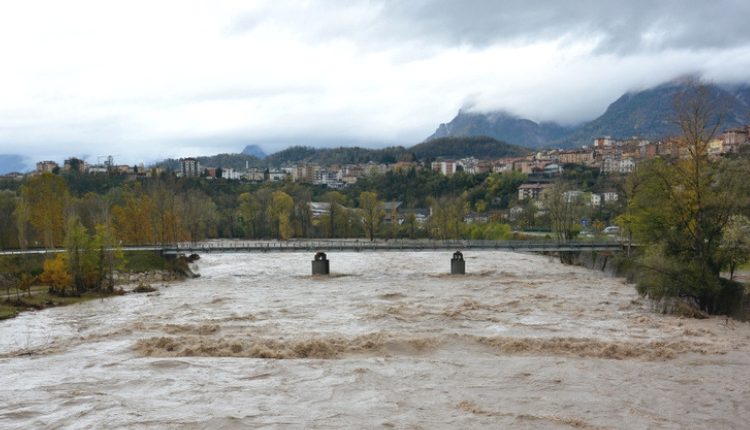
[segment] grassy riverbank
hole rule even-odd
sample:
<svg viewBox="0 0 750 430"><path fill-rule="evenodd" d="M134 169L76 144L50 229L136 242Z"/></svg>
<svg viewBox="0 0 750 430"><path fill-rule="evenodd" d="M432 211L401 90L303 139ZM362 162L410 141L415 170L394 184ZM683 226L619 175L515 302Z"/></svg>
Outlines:
<svg viewBox="0 0 750 430"><path fill-rule="evenodd" d="M114 292L88 292L75 296L62 296L50 293L47 286L37 284L31 287L29 291L18 291L16 279L22 274L37 276L42 273L44 260L52 256L43 254L33 254L31 255L12 255L0 256L0 320L15 317L21 312L29 310L38 310L58 306L63 306L123 294L122 290L116 288ZM137 274L162 273L179 278L191 275L187 260L183 258L167 258L157 252L145 251L129 251L124 253L124 261L119 271L125 279L130 275Z"/></svg>
<svg viewBox="0 0 750 430"><path fill-rule="evenodd" d="M104 298L122 294L122 292L107 293L99 292L91 292L85 293L79 296L61 296L48 293L46 286L40 286L31 289L39 289L39 291L32 291L31 296L27 295L6 297L0 304L0 320L14 317L23 311L34 310L39 310L52 307L61 306L84 302L91 300Z"/></svg>

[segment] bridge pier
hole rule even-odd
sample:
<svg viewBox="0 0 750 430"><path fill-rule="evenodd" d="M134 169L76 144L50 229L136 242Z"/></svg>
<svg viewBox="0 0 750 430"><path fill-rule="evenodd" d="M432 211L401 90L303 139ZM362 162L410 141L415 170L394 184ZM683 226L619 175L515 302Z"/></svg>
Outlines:
<svg viewBox="0 0 750 430"><path fill-rule="evenodd" d="M329 260L324 252L317 252L314 257L314 259L312 262L312 275L329 275Z"/></svg>
<svg viewBox="0 0 750 430"><path fill-rule="evenodd" d="M465 275L465 261L463 255L460 251L456 251L453 255L451 262L451 275Z"/></svg>

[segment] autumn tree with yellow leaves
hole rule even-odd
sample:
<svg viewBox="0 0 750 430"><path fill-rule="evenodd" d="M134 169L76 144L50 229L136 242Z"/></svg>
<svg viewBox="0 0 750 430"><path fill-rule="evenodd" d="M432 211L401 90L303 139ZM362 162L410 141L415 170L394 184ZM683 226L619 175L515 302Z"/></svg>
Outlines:
<svg viewBox="0 0 750 430"><path fill-rule="evenodd" d="M61 243L64 235L65 219L65 208L69 195L67 186L61 177L48 173L44 173L34 177L21 187L22 212L18 212L18 216L25 218L42 238L44 246L48 248L53 248Z"/></svg>

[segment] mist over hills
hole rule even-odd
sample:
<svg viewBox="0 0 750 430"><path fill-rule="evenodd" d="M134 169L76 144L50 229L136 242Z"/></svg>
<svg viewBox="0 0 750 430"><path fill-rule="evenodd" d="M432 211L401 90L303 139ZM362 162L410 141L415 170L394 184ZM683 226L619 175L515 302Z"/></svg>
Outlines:
<svg viewBox="0 0 750 430"><path fill-rule="evenodd" d="M539 123L518 117L503 111L489 112L484 113L460 111L455 118L448 123L440 124L435 133L427 138L427 141L448 136L471 136L482 135L491 136L513 144L534 148L551 147L575 147L591 143L593 137L610 136L616 139L625 139L636 136L648 139L657 139L676 134L679 130L673 121L675 97L689 88L689 83L682 80L666 83L646 90L629 92L624 94L608 106L605 112L597 118L574 127L564 127L553 122ZM721 107L725 115L722 128L732 128L750 122L750 85L725 86L706 84L710 101L715 105Z"/></svg>

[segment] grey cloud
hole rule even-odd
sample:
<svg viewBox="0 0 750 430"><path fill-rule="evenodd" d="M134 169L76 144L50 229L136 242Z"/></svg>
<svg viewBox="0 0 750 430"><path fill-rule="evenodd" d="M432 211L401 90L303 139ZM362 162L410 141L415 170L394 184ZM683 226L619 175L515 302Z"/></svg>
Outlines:
<svg viewBox="0 0 750 430"><path fill-rule="evenodd" d="M423 0L406 2L391 1L385 11L385 15L413 26L423 35L433 35L448 43L458 44L485 45L506 39L539 39L572 36L602 36L601 51L627 51L658 49L695 49L721 47L725 48L744 44L750 41L750 28L747 24L750 2L730 0L709 2L669 0L639 0L617 1L567 0L563 2L552 0L534 1L514 0L508 1L474 0L458 2L449 0Z"/></svg>
<svg viewBox="0 0 750 430"><path fill-rule="evenodd" d="M344 2L331 0L316 3L319 7L312 9L294 10L272 7L270 19L267 10L238 16L230 26L233 32L248 31L267 22L284 22L322 38L347 38L369 46L391 47L396 42L448 46L467 45L481 48L500 42L526 43L546 40L592 38L599 40L598 52L629 54L633 52L684 49L732 48L750 43L750 26L746 18L750 15L750 2L739 0L721 0L710 2L674 0L639 0L617 1L582 0L506 0L502 1L488 0L383 0L379 2ZM354 23L339 19L349 10L366 7L371 12L366 21Z"/></svg>
<svg viewBox="0 0 750 430"><path fill-rule="evenodd" d="M398 23L400 27L416 36L432 38L451 44L487 45L503 40L533 41L539 39L586 36L597 36L601 38L600 50L626 52L643 50L725 48L746 44L750 41L750 28L747 24L747 18L750 14L750 2L733 0L706 2L699 1L659 0L598 1L590 0L545 0L532 2L521 0L500 1L484 0L471 0L458 2L450 0L419 0L406 2L389 1L383 12L383 18Z"/></svg>

